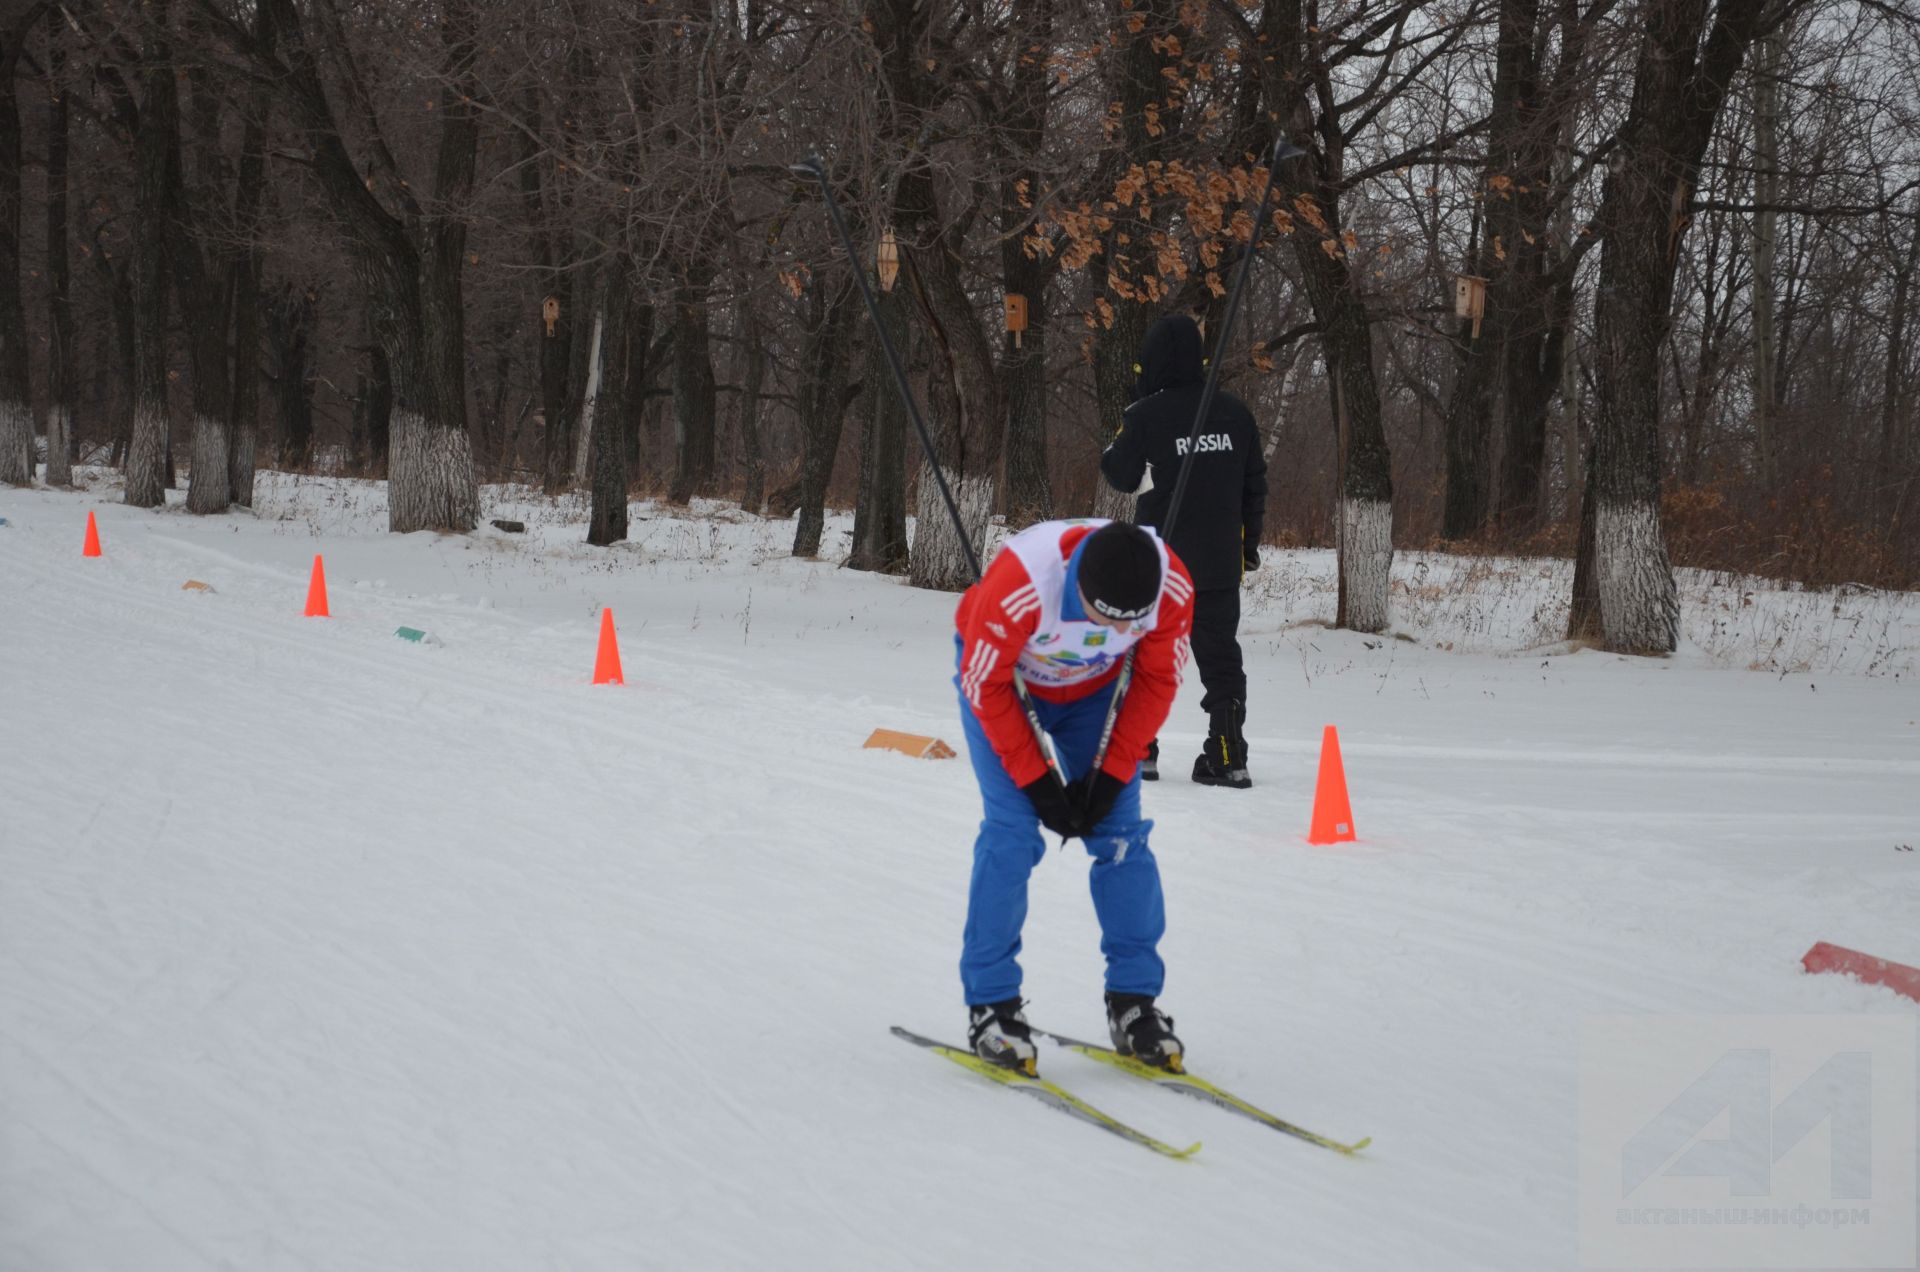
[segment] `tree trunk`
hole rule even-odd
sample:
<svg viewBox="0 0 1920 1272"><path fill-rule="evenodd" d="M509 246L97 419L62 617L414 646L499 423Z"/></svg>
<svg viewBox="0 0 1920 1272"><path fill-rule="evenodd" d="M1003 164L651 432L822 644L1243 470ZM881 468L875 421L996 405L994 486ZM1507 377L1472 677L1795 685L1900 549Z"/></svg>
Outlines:
<svg viewBox="0 0 1920 1272"><path fill-rule="evenodd" d="M595 367L598 392L587 399L583 424L590 447L591 481L591 509L587 543L603 547L626 539L628 532L628 486L624 418L629 412L638 414L642 403L626 400L630 358L644 355L644 343L637 352L630 337L631 265L623 258L612 268L606 278L596 335L605 341L606 365Z"/></svg>
<svg viewBox="0 0 1920 1272"><path fill-rule="evenodd" d="M465 264L465 203L472 189L476 148L475 15L467 0L452 0L441 9L438 27L445 55L435 110L438 132L432 197L423 208L402 182L396 191L359 171L333 114L311 44L293 0L262 0L289 52L284 69L268 68L313 156L312 168L347 237L365 288L374 338L386 351L394 396L389 452L389 526L394 533L424 529L468 531L478 519L478 495L466 411L461 273ZM382 204L382 194L391 196L403 209L398 216Z"/></svg>
<svg viewBox="0 0 1920 1272"><path fill-rule="evenodd" d="M68 112L65 77L65 27L61 13L51 6L47 11L48 83L47 143L47 254L49 281L49 346L47 366L47 483L61 488L71 485L74 432L72 369L75 348L71 300L71 278L68 242L69 155Z"/></svg>
<svg viewBox="0 0 1920 1272"><path fill-rule="evenodd" d="M851 278L839 280L832 297L826 297L827 283L817 280L810 299L810 321L799 364L804 368L798 415L802 440L801 484L793 556L816 557L820 554L824 525L824 504L841 438L850 336L857 290Z"/></svg>
<svg viewBox="0 0 1920 1272"><path fill-rule="evenodd" d="M1629 653L1669 652L1678 644L1679 602L1660 519L1660 351L1669 331L1675 269L1699 167L1725 95L1761 22L1763 6L1750 0L1721 0L1709 25L1706 0L1646 0L1646 32L1636 70L1633 100L1603 191L1596 221L1602 236L1602 264L1595 304L1596 429L1593 462L1594 575L1599 593L1603 639L1608 650Z"/></svg>
<svg viewBox="0 0 1920 1272"><path fill-rule="evenodd" d="M231 296L222 237L213 224L216 205L224 200L225 166L220 146L221 123L219 101L202 69L190 69L185 79L191 89L188 112L193 145L193 183L188 188L178 136L174 140L174 203L178 215L171 235L174 283L187 335L193 427L187 511L202 515L225 512L231 503L229 425L232 386L228 342Z"/></svg>
<svg viewBox="0 0 1920 1272"><path fill-rule="evenodd" d="M1776 340L1776 299L1775 286L1777 215L1768 205L1779 202L1779 81L1784 65L1784 35L1776 30L1759 39L1752 75L1755 141L1754 199L1758 206L1751 222L1753 367L1752 410L1755 449L1764 492L1770 495L1779 488L1772 419L1777 397L1775 378Z"/></svg>
<svg viewBox="0 0 1920 1272"><path fill-rule="evenodd" d="M300 471L311 464L313 374L309 358L309 345L316 312L316 296L310 291L285 283L280 297L267 313L267 339L274 358L273 378L278 420L278 464L283 470Z"/></svg>
<svg viewBox="0 0 1920 1272"><path fill-rule="evenodd" d="M1346 262L1321 249L1322 235L1337 243L1341 237L1337 206L1329 202L1316 202L1327 227L1319 233L1297 233L1291 236L1308 298L1322 330L1322 343L1331 378L1336 426L1340 432L1340 503L1337 528L1339 590L1335 626L1366 632L1383 632L1389 623L1389 589L1392 558L1392 487L1390 454L1385 437L1372 350L1370 320ZM1287 161L1298 169L1305 159Z"/></svg>
<svg viewBox="0 0 1920 1272"><path fill-rule="evenodd" d="M390 362L383 347L376 343L370 347L367 381L366 427L369 471L375 475L384 475L389 466L393 404L393 394Z"/></svg>
<svg viewBox="0 0 1920 1272"><path fill-rule="evenodd" d="M135 193L134 206L134 247L131 264L134 329L134 360L132 434L127 460L125 503L139 508L162 505L170 477L168 455L170 427L167 370L167 231L171 215L169 162L176 130L177 102L174 70L163 33L169 0L154 0L148 11L156 26L148 48L150 67L144 74L145 92L134 142Z"/></svg>
<svg viewBox="0 0 1920 1272"><path fill-rule="evenodd" d="M546 427L542 474L543 492L555 496L565 488L570 470L574 408L573 385L569 373L574 342L576 292L572 271L556 270L550 272L548 296L558 303L560 314L550 333L543 319L537 320L535 330L543 417Z"/></svg>
<svg viewBox="0 0 1920 1272"><path fill-rule="evenodd" d="M567 458L571 456L572 397L569 370L575 320L574 272L570 265L555 266L555 239L562 236L552 226L560 218L548 212L548 197L564 208L565 196L558 188L549 196L545 189L539 143L542 128L539 89L530 83L523 89L523 109L527 123L521 139L521 193L537 248L541 297L531 327L539 376L542 419L545 424L541 468L543 492L552 496L564 489ZM563 154L571 121L562 107ZM555 306L555 321L549 326L543 311L549 302Z"/></svg>
<svg viewBox="0 0 1920 1272"><path fill-rule="evenodd" d="M1475 320L1461 318L1456 338L1460 360L1444 421L1445 453L1445 488L1442 533L1446 539L1465 539L1485 527L1489 509L1488 483L1489 447L1495 413L1500 363L1500 340L1505 331L1501 307L1490 300L1488 306L1493 330L1474 335ZM1474 262L1474 272L1484 277L1489 267L1484 254Z"/></svg>
<svg viewBox="0 0 1920 1272"><path fill-rule="evenodd" d="M1052 42L1054 0L1028 0L1019 10L1024 21L1008 34L1016 49L1010 98L995 139L1013 152L1006 160L1010 175L1000 186L1002 283L1007 294L1025 297L1028 327L1020 336L1004 336L1001 351L1002 390L1007 406L1005 453L1006 510L1009 527L1022 527L1052 517L1053 503L1048 470L1046 352L1048 324L1047 288L1058 267L1058 256L1029 253L1023 240L1031 232L1036 193L1043 178L1038 166L1044 144L1051 75L1045 51Z"/></svg>
<svg viewBox="0 0 1920 1272"><path fill-rule="evenodd" d="M668 499L682 505L695 496L713 494L717 393L711 355L708 310L711 275L704 267L691 272L676 292L674 316L675 328L672 346L673 403L675 420L675 468Z"/></svg>
<svg viewBox="0 0 1920 1272"><path fill-rule="evenodd" d="M603 361L606 345L608 291L604 275L594 299L593 322L576 328L576 339L571 364L575 369L574 381L583 384L573 442L576 451L569 462L573 485L578 488L589 484L591 475L589 464L590 446L603 383Z"/></svg>
<svg viewBox="0 0 1920 1272"><path fill-rule="evenodd" d="M936 413L935 458L953 486L963 514L964 532L977 550L992 514L995 479L1005 438L1004 402L992 344L960 273L961 244L949 240L950 227L940 211L934 161L924 147L913 147L895 186L896 228L900 242L904 276L929 325L935 375L947 410ZM931 7L909 0L867 0L865 12L895 114L894 132L915 136L922 126L920 115L936 108L949 83L923 61L923 47L930 42ZM929 516L941 504L936 482L921 481L911 558L911 579L916 586L947 590L961 590L975 580L966 545L945 511Z"/></svg>
<svg viewBox="0 0 1920 1272"><path fill-rule="evenodd" d="M908 418L877 335L868 341L864 380L869 389L861 458L861 469L849 568L885 573L901 573L910 561L906 528L905 448ZM905 349L909 335L905 322L906 299L896 291L878 293L880 316L896 351Z"/></svg>
<svg viewBox="0 0 1920 1272"><path fill-rule="evenodd" d="M266 172L265 151L271 94L265 85L257 85L250 95L234 201L234 225L239 241L232 260L233 314L232 385L229 422L229 488L233 503L250 508L253 503L258 442L264 264L263 229ZM276 37L267 6L256 6L255 37L261 49L271 51Z"/></svg>
<svg viewBox="0 0 1920 1272"><path fill-rule="evenodd" d="M34 432L25 313L22 301L21 216L22 203L21 123L15 86L15 74L20 52L38 14L32 7L0 29L0 482L23 485L31 482L34 474Z"/></svg>
<svg viewBox="0 0 1920 1272"><path fill-rule="evenodd" d="M1906 460L1900 436L1900 426L1909 396L1907 366L1912 290L1916 272L1920 270L1920 195L1915 195L1913 212L1909 216L1907 252L1903 266L1897 269L1889 320L1889 331L1881 407L1879 446L1879 471L1886 493L1882 501L1889 527L1898 522L1899 496Z"/></svg>
<svg viewBox="0 0 1920 1272"><path fill-rule="evenodd" d="M126 463L131 446L137 360L131 272L124 260L116 263L97 235L92 257L101 276L102 287L109 299L112 331L112 362L118 374L105 377L111 386L109 466L120 467Z"/></svg>
<svg viewBox="0 0 1920 1272"><path fill-rule="evenodd" d="M749 303L739 306L739 341L744 360L740 415L742 455L745 470L742 503L743 510L757 514L763 510L765 503L766 458L761 429L766 352L765 342L757 322L752 318Z"/></svg>
<svg viewBox="0 0 1920 1272"><path fill-rule="evenodd" d="M1601 600L1597 577L1596 472L1589 447L1581 507L1581 514L1567 636L1569 640L1599 643L1602 639Z"/></svg>
<svg viewBox="0 0 1920 1272"><path fill-rule="evenodd" d="M1046 274L1037 271L1007 270L1005 275L1008 288L1022 287L1027 300L1028 326L1017 345L1003 354L1003 392L1008 406L1005 448L1007 521L1010 527L1023 527L1052 517L1052 498L1048 471L1046 347L1047 311L1045 300Z"/></svg>

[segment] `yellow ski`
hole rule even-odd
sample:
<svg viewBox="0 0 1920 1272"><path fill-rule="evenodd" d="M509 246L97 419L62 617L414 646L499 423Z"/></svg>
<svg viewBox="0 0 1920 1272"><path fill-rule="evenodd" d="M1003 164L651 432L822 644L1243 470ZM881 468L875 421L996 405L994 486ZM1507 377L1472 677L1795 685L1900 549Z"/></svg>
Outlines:
<svg viewBox="0 0 1920 1272"><path fill-rule="evenodd" d="M967 1051L948 1046L894 1025L891 1030L895 1036L940 1055L960 1066L1002 1085L1029 1095L1050 1106L1120 1137L1174 1159L1187 1159L1202 1146L1197 1142L1183 1149L1162 1142L1098 1109L1051 1081L990 1063Z"/></svg>
<svg viewBox="0 0 1920 1272"><path fill-rule="evenodd" d="M1035 1028L1034 1035L1049 1038L1063 1047L1155 1084L1230 1111L1302 1140L1351 1156L1371 1144L1371 1136L1350 1144L1325 1137L1288 1122L1205 1080L1189 1073L1168 1071L1147 1065L1105 1046L1072 1039Z"/></svg>

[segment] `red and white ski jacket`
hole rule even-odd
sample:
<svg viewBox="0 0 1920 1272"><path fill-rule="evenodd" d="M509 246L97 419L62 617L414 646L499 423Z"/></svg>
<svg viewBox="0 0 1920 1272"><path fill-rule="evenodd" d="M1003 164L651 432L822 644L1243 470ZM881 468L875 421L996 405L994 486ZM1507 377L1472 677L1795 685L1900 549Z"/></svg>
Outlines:
<svg viewBox="0 0 1920 1272"><path fill-rule="evenodd" d="M961 640L960 687L1014 783L1023 786L1044 776L1048 766L1013 688L1016 667L1034 697L1059 702L1082 699L1112 684L1128 650L1137 648L1130 686L1120 710L1102 768L1120 781L1128 781L1167 717L1190 654L1194 586L1184 564L1155 536L1163 561L1163 587L1155 607L1124 634L1087 620L1063 617L1069 558L1083 538L1108 522L1092 519L1040 523L1009 539L978 582L962 596L955 618Z"/></svg>

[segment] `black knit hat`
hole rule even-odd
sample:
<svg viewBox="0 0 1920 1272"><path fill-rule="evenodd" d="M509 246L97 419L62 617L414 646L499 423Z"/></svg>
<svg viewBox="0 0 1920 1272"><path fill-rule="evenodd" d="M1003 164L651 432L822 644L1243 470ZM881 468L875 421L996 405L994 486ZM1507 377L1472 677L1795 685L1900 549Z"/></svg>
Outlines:
<svg viewBox="0 0 1920 1272"><path fill-rule="evenodd" d="M1159 550L1153 538L1139 527L1124 522L1112 522L1089 535L1081 548L1078 575L1079 586L1089 605L1103 616L1114 621L1130 621L1142 618L1154 607L1161 590L1162 568Z"/></svg>

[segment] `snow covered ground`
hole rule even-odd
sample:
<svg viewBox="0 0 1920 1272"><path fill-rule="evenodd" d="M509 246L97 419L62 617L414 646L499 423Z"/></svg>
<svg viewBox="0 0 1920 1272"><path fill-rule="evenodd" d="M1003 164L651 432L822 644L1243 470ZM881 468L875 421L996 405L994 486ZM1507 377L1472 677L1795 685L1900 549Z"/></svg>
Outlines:
<svg viewBox="0 0 1920 1272"><path fill-rule="evenodd" d="M964 1033L955 966L977 797L966 766L859 749L874 726L958 738L947 596L785 555L792 524L635 505L632 541L606 552L582 544L584 509L489 489L487 514L528 520L529 534L388 535L381 488L343 480L265 476L257 513L207 519L125 509L108 478L86 492L0 491L0 736L9 806L0 821L0 1270L206 1269L1295 1268L1573 1268L1580 1024L1589 1013L1920 1014L1892 992L1798 968L1816 938L1920 964L1920 806L1920 599L1872 593L1795 594L1687 578L1686 647L1670 660L1631 660L1557 645L1563 565L1403 556L1394 583L1404 640L1333 632L1330 555L1271 552L1248 597L1253 791L1228 793L1170 779L1146 793L1169 898L1167 996L1196 1071L1317 1131L1376 1143L1350 1161L1058 1053L1043 1071L1155 1136L1206 1149L1173 1163L1037 1107L888 1037L890 1023L953 1039ZM1098 939L1078 845L1037 869L1025 959L1030 1016L1067 1034L1101 1034ZM1303 844L1322 725L1339 726L1362 843L1329 849ZM589 685L600 607L617 615L627 685ZM1177 780L1204 727L1190 682L1162 740ZM313 553L324 552L334 617L300 617ZM98 512L105 557L79 556L87 509ZM396 640L401 624L430 631L438 646ZM850 525L829 520L830 559Z"/></svg>

